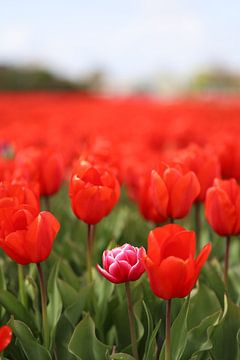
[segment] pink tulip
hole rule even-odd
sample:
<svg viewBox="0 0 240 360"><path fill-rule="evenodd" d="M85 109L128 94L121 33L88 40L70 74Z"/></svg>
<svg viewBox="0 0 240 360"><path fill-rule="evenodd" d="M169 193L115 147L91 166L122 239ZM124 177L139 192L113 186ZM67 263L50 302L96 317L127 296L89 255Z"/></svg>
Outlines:
<svg viewBox="0 0 240 360"><path fill-rule="evenodd" d="M120 247L117 247L111 250L105 250L103 254L102 260L103 264L103 269L101 266L97 265L98 272L111 282L116 283L122 283L130 281L134 281L140 278L144 271L145 271L141 260L145 254L145 250L142 246L140 248L132 246L129 244L125 244Z"/></svg>

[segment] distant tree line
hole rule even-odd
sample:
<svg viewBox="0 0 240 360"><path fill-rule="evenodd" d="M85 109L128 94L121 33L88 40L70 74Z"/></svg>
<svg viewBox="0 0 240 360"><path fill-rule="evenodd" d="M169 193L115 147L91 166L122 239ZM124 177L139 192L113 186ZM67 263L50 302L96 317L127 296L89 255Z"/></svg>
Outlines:
<svg viewBox="0 0 240 360"><path fill-rule="evenodd" d="M102 86L103 74L99 71L94 72L79 80L73 81L63 77L58 76L47 70L43 68L35 67L20 67L5 65L0 65L0 91L34 91L32 90L41 91L45 90L56 91L84 91L82 92L100 91Z"/></svg>

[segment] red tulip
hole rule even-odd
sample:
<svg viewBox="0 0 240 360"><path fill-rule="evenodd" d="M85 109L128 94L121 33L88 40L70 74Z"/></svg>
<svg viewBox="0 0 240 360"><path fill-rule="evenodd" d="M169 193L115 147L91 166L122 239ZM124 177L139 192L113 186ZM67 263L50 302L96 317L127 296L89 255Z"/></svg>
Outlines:
<svg viewBox="0 0 240 360"><path fill-rule="evenodd" d="M10 343L12 339L12 329L7 325L5 325L0 327L0 352L2 352Z"/></svg>
<svg viewBox="0 0 240 360"><path fill-rule="evenodd" d="M53 215L49 212L44 211L39 213L39 204L36 205L36 201L35 194L30 190L17 185L13 186L8 184L2 184L0 188L0 246L6 254L18 263L24 265L30 263L38 263L45 260L49 255L53 246L53 242L60 227L59 223Z"/></svg>
<svg viewBox="0 0 240 360"><path fill-rule="evenodd" d="M60 154L48 148L43 149L33 148L26 148L18 153L16 157L16 166L18 174L18 177L20 172L22 176L29 181L35 181L39 182L41 195L45 196L49 196L55 194L60 188L63 180L64 174L63 160Z"/></svg>
<svg viewBox="0 0 240 360"><path fill-rule="evenodd" d="M206 196L205 210L205 214L208 221L216 233L222 236L240 235L240 188L235 179L225 180L215 179L214 186L209 189Z"/></svg>
<svg viewBox="0 0 240 360"><path fill-rule="evenodd" d="M193 203L199 194L200 190L200 184L195 174L191 171L187 171L184 167L179 164L174 164L170 166L162 162L159 167L158 171L153 170L152 173L151 189L154 203L159 214L162 218L166 220L169 218L179 219L185 217L191 209Z"/></svg>
<svg viewBox="0 0 240 360"><path fill-rule="evenodd" d="M202 148L194 143L181 153L178 159L182 159L183 163L192 171L196 174L200 184L200 192L197 198L198 201L204 201L206 194L208 188L211 187L215 178L220 176L220 164L218 159L215 153L209 148Z"/></svg>
<svg viewBox="0 0 240 360"><path fill-rule="evenodd" d="M69 196L70 194L72 208L76 216L85 223L93 225L99 222L104 217L108 215L116 204L120 195L120 189L119 184L115 176L108 170L99 166L90 164L88 161L81 160L76 168L71 180Z"/></svg>
<svg viewBox="0 0 240 360"><path fill-rule="evenodd" d="M102 260L103 264L103 268L97 265L97 269L100 274L110 281L114 283L121 283L138 280L145 270L141 260L145 253L145 249L143 248L134 247L128 244L124 244L123 246L115 248L111 250L105 250L103 254Z"/></svg>
<svg viewBox="0 0 240 360"><path fill-rule="evenodd" d="M139 197L138 201L141 214L143 215L146 220L149 220L157 224L157 223L161 223L165 221L167 219L164 217L159 213L154 205L152 193L151 182L151 174L149 173L143 177L142 182L140 186Z"/></svg>
<svg viewBox="0 0 240 360"><path fill-rule="evenodd" d="M193 288L198 278L201 269L208 257L211 250L211 243L206 244L196 259L194 259L196 248L195 234L193 231L189 231L178 225L174 224L171 224L156 228L150 232L148 239L148 246L147 255L142 258L149 278L151 288L155 295L166 300L174 298L181 298L187 296Z"/></svg>

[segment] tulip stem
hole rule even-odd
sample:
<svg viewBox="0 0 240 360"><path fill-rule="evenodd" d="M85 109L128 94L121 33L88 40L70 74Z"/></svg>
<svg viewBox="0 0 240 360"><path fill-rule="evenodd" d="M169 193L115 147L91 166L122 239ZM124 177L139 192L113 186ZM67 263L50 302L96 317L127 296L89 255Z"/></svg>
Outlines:
<svg viewBox="0 0 240 360"><path fill-rule="evenodd" d="M175 218L171 217L169 219L170 224L174 224L174 219Z"/></svg>
<svg viewBox="0 0 240 360"><path fill-rule="evenodd" d="M139 359L137 347L136 335L135 328L134 319L134 315L132 301L131 290L129 282L125 282L125 287L127 299L128 311L129 323L131 340L132 350L133 355L135 359L136 360L138 360Z"/></svg>
<svg viewBox="0 0 240 360"><path fill-rule="evenodd" d="M18 264L18 275L19 293L19 297L22 304L25 308L27 305L27 298L25 289L24 280L24 269L22 265Z"/></svg>
<svg viewBox="0 0 240 360"><path fill-rule="evenodd" d="M94 225L90 225L88 223L87 245L87 265L88 279L90 284L92 281L92 258L93 252L94 234Z"/></svg>
<svg viewBox="0 0 240 360"><path fill-rule="evenodd" d="M197 237L197 251L200 252L201 248L201 204L199 201L195 203L195 229Z"/></svg>
<svg viewBox="0 0 240 360"><path fill-rule="evenodd" d="M47 315L47 301L46 290L44 280L44 276L41 265L40 263L36 263L39 275L40 289L41 295L42 315L42 321L43 337L43 341L44 345L48 350L49 346L49 327Z"/></svg>
<svg viewBox="0 0 240 360"><path fill-rule="evenodd" d="M166 321L165 342L165 360L169 360L171 359L170 344L170 338L171 320L171 299L168 299L166 303Z"/></svg>
<svg viewBox="0 0 240 360"><path fill-rule="evenodd" d="M50 197L48 196L44 196L45 208L48 212L49 211L51 210L50 200Z"/></svg>
<svg viewBox="0 0 240 360"><path fill-rule="evenodd" d="M227 236L226 239L225 257L224 262L224 281L225 287L227 290L228 280L228 275L229 259L230 243L230 236Z"/></svg>

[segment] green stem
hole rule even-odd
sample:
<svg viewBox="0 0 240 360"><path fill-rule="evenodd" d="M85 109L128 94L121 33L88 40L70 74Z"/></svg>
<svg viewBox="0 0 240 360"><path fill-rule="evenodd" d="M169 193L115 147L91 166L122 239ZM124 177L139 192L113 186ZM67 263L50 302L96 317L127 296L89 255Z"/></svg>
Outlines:
<svg viewBox="0 0 240 360"><path fill-rule="evenodd" d="M94 225L88 225L87 242L87 266L88 278L90 284L92 281L92 260L93 252L94 234Z"/></svg>
<svg viewBox="0 0 240 360"><path fill-rule="evenodd" d="M41 265L39 264L41 263L37 263L37 267L39 275L40 289L41 295L42 315L42 321L43 337L43 341L44 345L48 350L49 346L49 327L47 315L47 301L46 290L44 282L44 277Z"/></svg>
<svg viewBox="0 0 240 360"><path fill-rule="evenodd" d="M230 244L230 240L231 240L230 236L227 236L226 239L225 257L224 262L224 281L225 287L227 290L228 282L228 274L229 260Z"/></svg>
<svg viewBox="0 0 240 360"><path fill-rule="evenodd" d="M51 211L50 201L50 197L48 196L44 196L45 208L47 211Z"/></svg>
<svg viewBox="0 0 240 360"><path fill-rule="evenodd" d="M195 229L197 237L197 250L199 254L201 247L201 204L199 201L195 203Z"/></svg>
<svg viewBox="0 0 240 360"><path fill-rule="evenodd" d="M170 344L170 340L171 318L171 299L168 299L166 303L166 332L165 337L166 335L165 346L165 360L170 360L171 358Z"/></svg>
<svg viewBox="0 0 240 360"><path fill-rule="evenodd" d="M27 307L27 297L24 282L24 269L22 265L18 264L18 277L19 293L19 297L21 302L24 307Z"/></svg>
<svg viewBox="0 0 240 360"><path fill-rule="evenodd" d="M169 219L169 223L172 224L176 223L175 222L173 217L170 217Z"/></svg>
<svg viewBox="0 0 240 360"><path fill-rule="evenodd" d="M139 359L137 347L136 334L135 330L134 317L132 301L130 285L129 282L126 282L125 285L126 294L127 298L128 310L129 323L130 329L131 342L132 348L132 352L135 359L136 360L138 360Z"/></svg>

